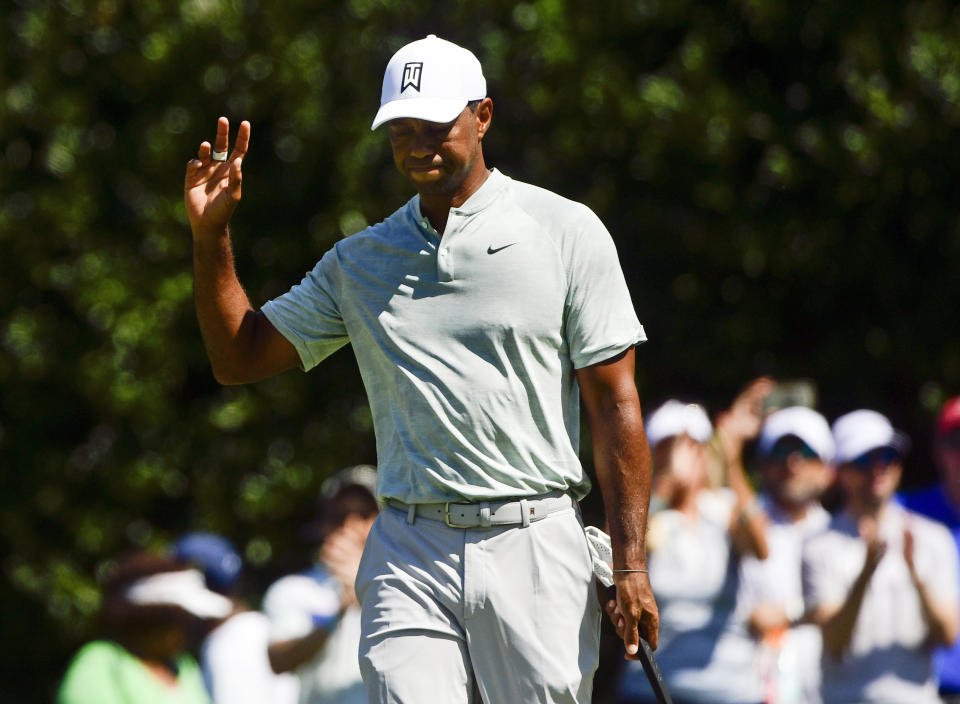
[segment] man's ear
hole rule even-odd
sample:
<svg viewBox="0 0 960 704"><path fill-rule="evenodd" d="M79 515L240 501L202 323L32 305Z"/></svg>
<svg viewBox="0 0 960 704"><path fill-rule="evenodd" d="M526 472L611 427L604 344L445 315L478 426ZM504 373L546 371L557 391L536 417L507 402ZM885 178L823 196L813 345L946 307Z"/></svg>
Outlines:
<svg viewBox="0 0 960 704"><path fill-rule="evenodd" d="M482 140L489 128L492 121L492 100L488 97L480 101L475 111L477 128L478 139Z"/></svg>

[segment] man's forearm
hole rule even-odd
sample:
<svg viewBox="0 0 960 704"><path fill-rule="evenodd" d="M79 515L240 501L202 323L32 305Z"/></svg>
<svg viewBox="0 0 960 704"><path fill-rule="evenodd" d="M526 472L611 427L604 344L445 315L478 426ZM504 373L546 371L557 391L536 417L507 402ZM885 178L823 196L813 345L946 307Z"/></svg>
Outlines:
<svg viewBox="0 0 960 704"><path fill-rule="evenodd" d="M931 645L950 647L957 638L958 624L958 614L955 606L936 603L923 582L916 575L912 574L913 581L918 593L921 609L929 630Z"/></svg>
<svg viewBox="0 0 960 704"><path fill-rule="evenodd" d="M599 409L599 417L590 421L594 439L594 460L604 502L614 557L614 569L646 569L645 536L650 493L650 453L646 442L639 402L622 398Z"/></svg>
<svg viewBox="0 0 960 704"><path fill-rule="evenodd" d="M737 548L741 553L754 555L763 561L768 555L769 551L766 536L766 522L764 514L758 505L755 494L746 477L741 458L739 456L728 458L728 485L737 498L731 528L732 535Z"/></svg>
<svg viewBox="0 0 960 704"><path fill-rule="evenodd" d="M272 643L268 646L268 657L272 668L275 673L291 672L310 660L319 652L329 638L329 631L319 628L302 638L298 638Z"/></svg>
<svg viewBox="0 0 960 704"><path fill-rule="evenodd" d="M207 353L217 380L224 384L237 383L240 352L247 343L245 339L255 313L240 283L235 270L229 230L215 233L194 233L193 259L194 267L194 297L197 316Z"/></svg>
<svg viewBox="0 0 960 704"><path fill-rule="evenodd" d="M868 573L864 571L857 577L841 607L832 614L824 618L817 619L821 625L824 649L828 655L835 659L841 659L848 648L869 580L872 572Z"/></svg>
<svg viewBox="0 0 960 704"><path fill-rule="evenodd" d="M608 361L578 370L578 380L592 431L595 465L607 515L607 524L611 539L616 600L604 606L624 644L628 658L636 659L639 647L639 638L644 636L655 649L657 643L659 616L646 571L645 537L650 490L650 458L634 376L634 352L631 348Z"/></svg>

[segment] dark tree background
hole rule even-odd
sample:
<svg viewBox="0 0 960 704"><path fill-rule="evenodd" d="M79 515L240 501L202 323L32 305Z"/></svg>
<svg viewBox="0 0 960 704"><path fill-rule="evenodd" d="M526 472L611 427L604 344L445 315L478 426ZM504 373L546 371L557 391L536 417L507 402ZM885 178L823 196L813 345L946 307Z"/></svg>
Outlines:
<svg viewBox="0 0 960 704"><path fill-rule="evenodd" d="M369 132L386 60L401 44L432 32L472 48L483 62L495 107L495 124L486 143L489 162L508 174L590 204L613 232L649 341L639 352L638 382L647 407L671 395L702 400L715 410L758 373L815 380L828 418L863 405L883 411L915 438L906 481L915 484L934 479L927 448L938 404L960 390L960 339L956 309L960 236L954 163L960 150L960 12L946 0L832 2L648 0L487 2L400 0L271 3L252 0L9 0L0 6L0 449L0 613L6 653L0 687L5 703L49 700L69 655L88 635L99 600L97 576L117 553L131 546L162 546L185 529L213 529L236 541L250 564L250 595L306 551L296 537L324 477L342 465L375 461L370 414L351 353L345 349L309 375L293 372L250 387L220 388L211 377L192 309L190 238L181 199L184 164L221 115L253 122L252 149L245 163L244 197L233 226L239 273L257 305L288 288L338 239L384 217L412 194L393 168L385 136Z"/></svg>

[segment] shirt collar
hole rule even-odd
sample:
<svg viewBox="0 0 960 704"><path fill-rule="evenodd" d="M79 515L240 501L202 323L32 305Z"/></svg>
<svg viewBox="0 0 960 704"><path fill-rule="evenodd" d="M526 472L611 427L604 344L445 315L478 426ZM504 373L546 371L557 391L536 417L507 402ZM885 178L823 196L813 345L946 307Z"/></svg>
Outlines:
<svg viewBox="0 0 960 704"><path fill-rule="evenodd" d="M454 212L467 215L481 211L493 203L506 186L510 179L496 169L492 169L486 180L460 207L450 209Z"/></svg>
<svg viewBox="0 0 960 704"><path fill-rule="evenodd" d="M451 212L463 215L471 215L483 210L495 202L498 197L508 184L511 179L495 169L491 169L490 174L481 186L459 207L451 208ZM407 204L409 217L422 229L426 232L438 236L436 232L420 209L420 196L418 194L413 196Z"/></svg>

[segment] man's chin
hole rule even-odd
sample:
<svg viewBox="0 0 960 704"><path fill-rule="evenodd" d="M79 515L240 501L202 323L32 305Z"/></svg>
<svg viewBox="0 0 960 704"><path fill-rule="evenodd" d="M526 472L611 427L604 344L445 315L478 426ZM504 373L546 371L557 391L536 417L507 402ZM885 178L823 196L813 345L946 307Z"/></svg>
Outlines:
<svg viewBox="0 0 960 704"><path fill-rule="evenodd" d="M409 172L408 177L419 193L431 195L441 195L450 192L449 181L442 173L436 172Z"/></svg>

